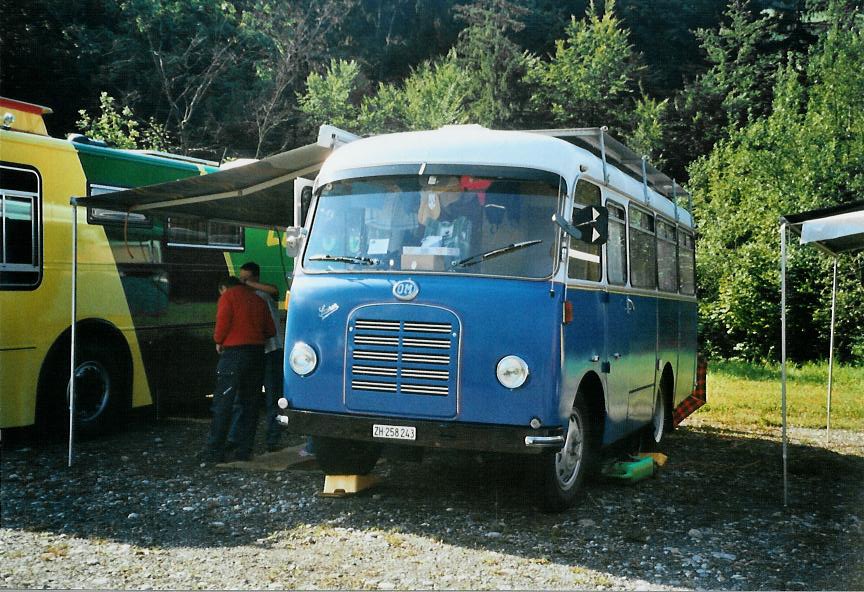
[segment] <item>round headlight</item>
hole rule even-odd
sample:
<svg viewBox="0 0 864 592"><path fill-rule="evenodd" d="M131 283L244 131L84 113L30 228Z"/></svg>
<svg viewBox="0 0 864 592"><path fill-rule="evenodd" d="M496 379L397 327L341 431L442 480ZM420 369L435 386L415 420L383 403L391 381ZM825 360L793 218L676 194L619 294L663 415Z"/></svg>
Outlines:
<svg viewBox="0 0 864 592"><path fill-rule="evenodd" d="M498 362L496 370L496 375L500 383L505 387L510 389L514 389L523 385L527 379L529 374L529 370L526 362L517 356L511 355L503 358Z"/></svg>
<svg viewBox="0 0 864 592"><path fill-rule="evenodd" d="M294 344L289 357L289 363L293 371L300 376L305 376L311 373L317 367L317 356L313 348L304 342L298 342Z"/></svg>

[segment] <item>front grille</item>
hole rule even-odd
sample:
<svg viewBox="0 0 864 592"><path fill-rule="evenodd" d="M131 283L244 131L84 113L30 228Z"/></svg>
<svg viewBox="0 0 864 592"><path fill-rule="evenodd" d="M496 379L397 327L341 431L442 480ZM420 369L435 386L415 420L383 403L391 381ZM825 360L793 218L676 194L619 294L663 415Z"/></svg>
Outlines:
<svg viewBox="0 0 864 592"><path fill-rule="evenodd" d="M457 340L452 323L367 319L356 319L351 326L350 355L350 390L359 392L394 393L398 395L416 395L438 397L449 397L455 383L453 359L457 350Z"/></svg>

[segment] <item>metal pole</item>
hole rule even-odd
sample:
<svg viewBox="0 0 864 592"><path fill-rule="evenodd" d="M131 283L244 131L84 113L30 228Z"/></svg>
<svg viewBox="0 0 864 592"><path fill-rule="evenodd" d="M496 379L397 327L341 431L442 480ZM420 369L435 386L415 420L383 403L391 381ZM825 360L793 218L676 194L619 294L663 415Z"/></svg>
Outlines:
<svg viewBox="0 0 864 592"><path fill-rule="evenodd" d="M786 239L787 231L785 221L781 226L781 350L781 403L782 425L782 453L783 475L783 503L784 507L788 506L788 482L787 459L787 419L786 396L786 382L787 378L786 365L786 250Z"/></svg>
<svg viewBox="0 0 864 592"><path fill-rule="evenodd" d="M77 205L72 205L72 266L71 289L71 332L70 357L69 402L69 432L68 455L68 466L72 467L73 457L74 427L75 395L75 377L77 310L77 248L78 244L77 237Z"/></svg>
<svg viewBox="0 0 864 592"><path fill-rule="evenodd" d="M833 365L834 339L836 302L838 261L836 257L834 259L833 272L832 299L829 350L828 386L827 395L827 412L826 441L830 434L831 401L832 393Z"/></svg>

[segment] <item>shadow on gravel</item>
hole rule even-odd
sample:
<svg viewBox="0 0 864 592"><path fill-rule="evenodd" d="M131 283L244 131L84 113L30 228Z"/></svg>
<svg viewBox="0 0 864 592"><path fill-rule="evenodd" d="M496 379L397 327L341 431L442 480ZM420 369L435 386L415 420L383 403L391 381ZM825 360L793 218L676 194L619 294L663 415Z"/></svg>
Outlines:
<svg viewBox="0 0 864 592"><path fill-rule="evenodd" d="M317 471L247 472L202 467L192 458L203 442L208 423L185 420L140 425L102 440L80 443L75 467L67 468L64 442L9 441L4 433L2 461L2 527L113 541L145 548L263 546L284 544L302 530L304 539L336 536L335 528L380 532L387 536L415 535L448 544L568 566L571 570L589 569L659 585L733 589L861 589L864 585L862 524L864 457L840 454L815 446L789 445L790 507L782 508L781 443L755 434L708 427L685 427L669 437L663 447L670 461L654 478L630 486L602 481L589 484L579 505L560 515L543 514L534 507L532 483L523 460L439 452L428 455L422 463L382 461L374 472L383 478L375 488L345 499L319 498L324 477Z"/></svg>

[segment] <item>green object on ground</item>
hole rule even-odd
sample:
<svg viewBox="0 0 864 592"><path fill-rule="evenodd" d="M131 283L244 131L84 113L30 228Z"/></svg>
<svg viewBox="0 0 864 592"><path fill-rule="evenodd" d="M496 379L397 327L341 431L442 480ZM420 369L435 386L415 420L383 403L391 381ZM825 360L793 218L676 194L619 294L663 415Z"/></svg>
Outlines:
<svg viewBox="0 0 864 592"><path fill-rule="evenodd" d="M625 480L633 483L652 476L654 471L654 460L650 457L628 461L618 461L606 466L603 470L603 474L608 477L616 479Z"/></svg>

